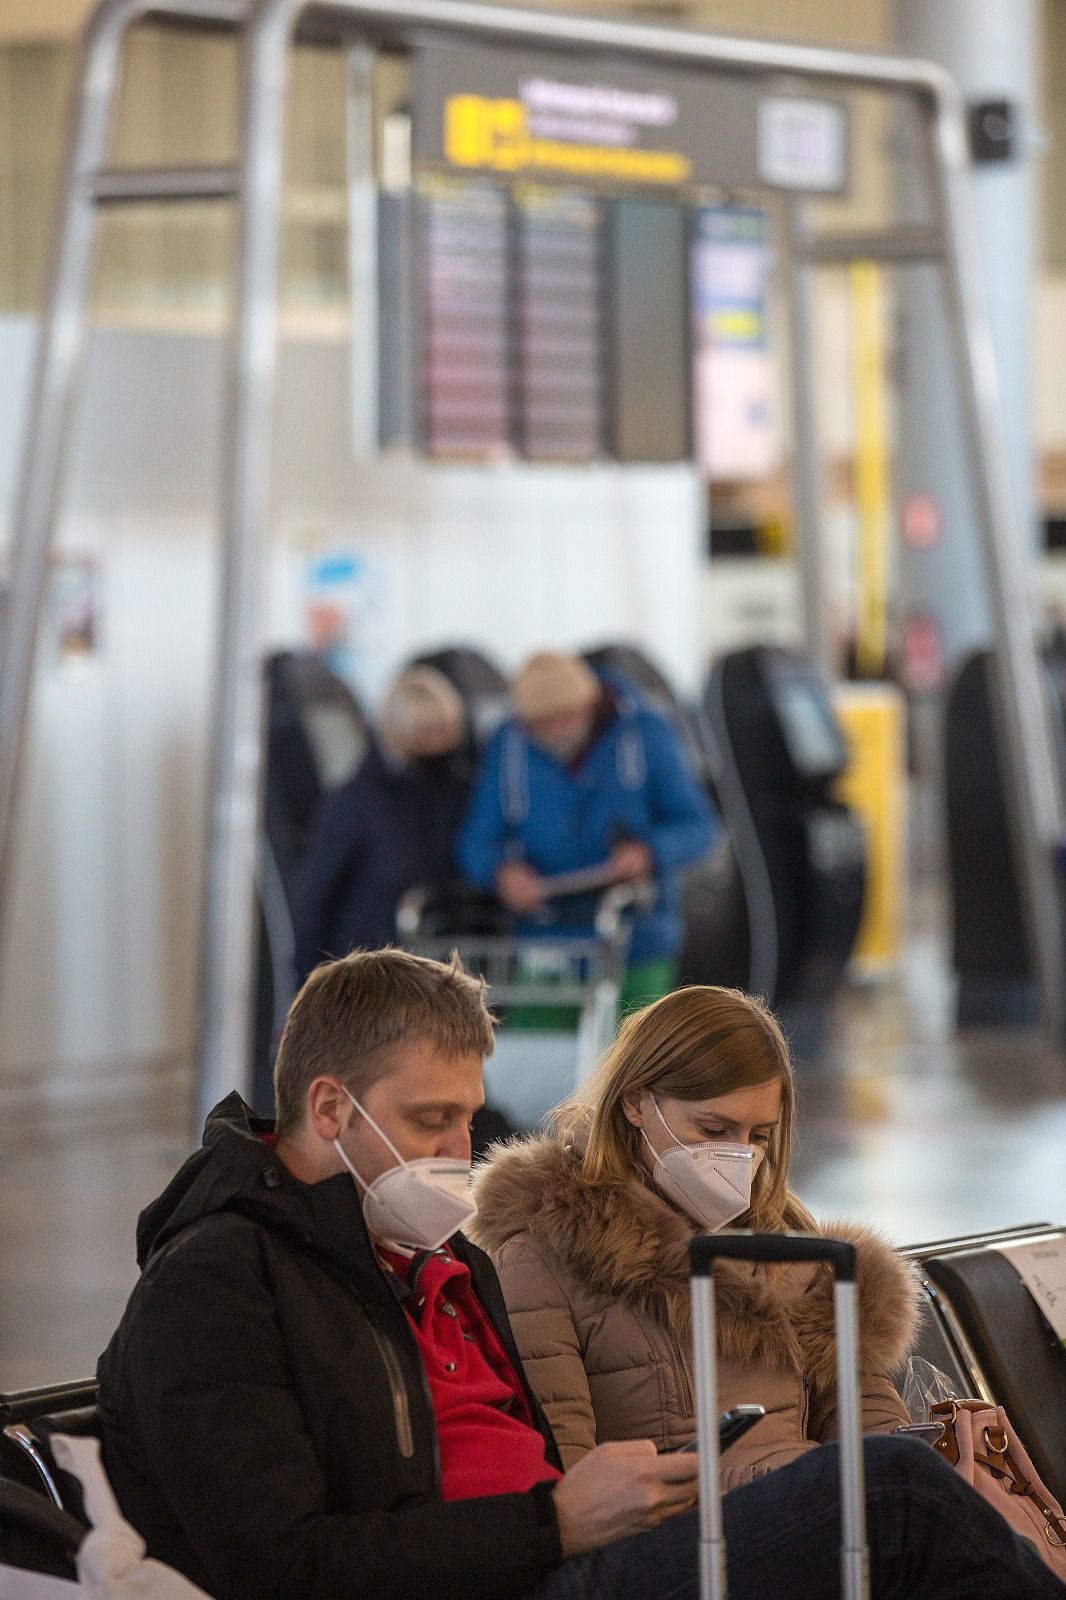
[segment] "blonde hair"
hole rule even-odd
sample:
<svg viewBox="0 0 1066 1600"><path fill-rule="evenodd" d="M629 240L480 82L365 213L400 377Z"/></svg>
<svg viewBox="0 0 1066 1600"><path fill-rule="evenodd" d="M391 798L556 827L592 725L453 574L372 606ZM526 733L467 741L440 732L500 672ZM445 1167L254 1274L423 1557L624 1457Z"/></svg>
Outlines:
<svg viewBox="0 0 1066 1600"><path fill-rule="evenodd" d="M596 1070L554 1114L553 1129L558 1136L583 1147L583 1176L589 1184L605 1187L624 1184L645 1171L640 1149L640 1131L625 1117L625 1096L643 1092L689 1101L720 1098L739 1088L778 1082L782 1093L781 1115L753 1183L751 1209L734 1225L764 1231L813 1227L813 1217L787 1187L795 1113L795 1084L789 1049L776 1019L762 1000L730 988L695 986L680 989L628 1017Z"/></svg>
<svg viewBox="0 0 1066 1600"><path fill-rule="evenodd" d="M395 679L384 695L378 714L379 733L387 745L404 755L420 755L428 751L449 751L459 747L464 734L465 715L460 695L449 679L436 668L416 665L405 670Z"/></svg>

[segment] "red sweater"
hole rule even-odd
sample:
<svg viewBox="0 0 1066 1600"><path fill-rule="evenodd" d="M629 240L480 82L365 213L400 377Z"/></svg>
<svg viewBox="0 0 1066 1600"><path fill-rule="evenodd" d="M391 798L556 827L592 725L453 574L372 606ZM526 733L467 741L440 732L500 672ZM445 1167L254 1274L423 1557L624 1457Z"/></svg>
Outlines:
<svg viewBox="0 0 1066 1600"><path fill-rule="evenodd" d="M540 1482L557 1480L562 1475L546 1461L544 1440L536 1428L521 1383L489 1319L473 1292L468 1268L442 1251L419 1258L417 1270L411 1275L411 1259L383 1250L382 1259L412 1291L407 1307L426 1372L437 1425L443 1500L448 1501L527 1491Z"/></svg>

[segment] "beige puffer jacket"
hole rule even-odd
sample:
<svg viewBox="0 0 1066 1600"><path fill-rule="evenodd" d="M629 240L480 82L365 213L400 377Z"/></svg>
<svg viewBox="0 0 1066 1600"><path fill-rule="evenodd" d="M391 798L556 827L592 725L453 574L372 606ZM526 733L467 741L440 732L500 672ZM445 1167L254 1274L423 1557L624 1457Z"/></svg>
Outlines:
<svg viewBox="0 0 1066 1600"><path fill-rule="evenodd" d="M689 1443L695 1431L691 1368L687 1245L695 1226L638 1179L621 1189L588 1186L574 1150L547 1136L499 1146L475 1174L478 1216L467 1232L491 1254L500 1277L514 1333L531 1384L545 1410L567 1467L606 1440L651 1438L661 1450ZM716 1271L720 1409L744 1403L762 1403L768 1415L723 1457L722 1486L729 1489L780 1466L836 1435L834 1351L831 1277L826 1267L755 1267L723 1262ZM917 1326L918 1284L908 1264L878 1236L853 1225L835 1223L824 1231L854 1241L859 1248L859 1293L864 1427L867 1432L887 1432L909 1420L902 1401L886 1375L905 1360Z"/></svg>

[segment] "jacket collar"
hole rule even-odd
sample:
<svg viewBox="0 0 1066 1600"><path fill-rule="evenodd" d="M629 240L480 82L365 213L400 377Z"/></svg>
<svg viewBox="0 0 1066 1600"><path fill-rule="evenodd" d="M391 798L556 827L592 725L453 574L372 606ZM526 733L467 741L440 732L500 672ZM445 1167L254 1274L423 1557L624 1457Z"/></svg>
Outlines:
<svg viewBox="0 0 1066 1600"><path fill-rule="evenodd" d="M687 1340L691 1320L687 1247L696 1227L647 1185L635 1180L624 1186L594 1186L584 1179L579 1152L549 1135L498 1146L474 1174L478 1214L469 1232L492 1255L518 1234L528 1234L594 1293L619 1301ZM831 1382L835 1355L832 1282L826 1269L768 1270L721 1262L715 1273L720 1354L726 1359L766 1364ZM850 1223L833 1222L824 1231L854 1241L859 1249L860 1329L865 1370L888 1372L904 1359L915 1337L920 1290L911 1267L878 1235Z"/></svg>
<svg viewBox="0 0 1066 1600"><path fill-rule="evenodd" d="M329 1257L336 1267L350 1274L378 1269L354 1185L346 1171L311 1185L293 1178L263 1136L273 1133L274 1123L257 1118L239 1095L234 1092L213 1109L206 1120L202 1147L189 1157L161 1195L142 1212L138 1225L138 1263L143 1267L148 1258L191 1224L208 1215L236 1210L270 1229L288 1234L305 1247L312 1247Z"/></svg>

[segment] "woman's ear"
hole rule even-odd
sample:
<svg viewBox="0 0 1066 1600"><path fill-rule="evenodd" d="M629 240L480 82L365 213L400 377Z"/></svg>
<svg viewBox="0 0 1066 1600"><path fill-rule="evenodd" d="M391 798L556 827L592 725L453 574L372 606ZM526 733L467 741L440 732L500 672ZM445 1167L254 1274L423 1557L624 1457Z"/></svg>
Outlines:
<svg viewBox="0 0 1066 1600"><path fill-rule="evenodd" d="M644 1128L644 1117L642 1109L642 1102L644 1098L644 1091L634 1090L626 1093L622 1100L622 1109L628 1121L637 1128Z"/></svg>

